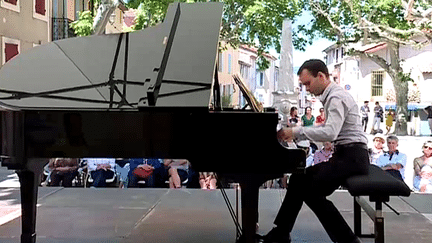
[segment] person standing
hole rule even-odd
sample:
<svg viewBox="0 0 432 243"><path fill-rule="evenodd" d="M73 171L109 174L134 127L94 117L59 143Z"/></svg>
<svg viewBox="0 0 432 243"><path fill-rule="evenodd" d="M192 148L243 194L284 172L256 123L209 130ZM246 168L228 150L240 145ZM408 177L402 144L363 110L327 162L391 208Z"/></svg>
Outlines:
<svg viewBox="0 0 432 243"><path fill-rule="evenodd" d="M380 106L378 100L376 103L375 101L374 114L374 119L373 121L371 134L375 134L379 132L380 132L380 123L382 122L383 118L383 114L384 112L382 107ZM376 130L375 128L376 126Z"/></svg>
<svg viewBox="0 0 432 243"><path fill-rule="evenodd" d="M364 127L364 132L366 132L368 122L369 112L370 114L370 109L368 105L369 103L369 101L364 101L364 105L360 108L362 119L362 127Z"/></svg>
<svg viewBox="0 0 432 243"><path fill-rule="evenodd" d="M328 69L323 61L316 59L312 59L303 63L298 72L300 82L305 86L307 91L315 95L320 95L320 100L324 106L326 116L326 123L322 126L284 128L277 132L279 140L306 139L317 141L332 141L335 145L335 151L327 163L322 163L306 168L305 174L293 174L290 179L285 198L274 221L275 226L264 238L264 242L291 242L290 233L304 202L316 215L333 242L344 243L360 243L360 239L356 236L332 202L326 198L332 193L350 177L354 175L368 174L369 157L367 147L367 138L362 129L359 108L351 95L338 85L330 81Z"/></svg>
<svg viewBox="0 0 432 243"><path fill-rule="evenodd" d="M426 111L427 115L427 117L431 133L431 137L432 135L432 105L429 105L431 106L427 106L427 107L423 109Z"/></svg>
<svg viewBox="0 0 432 243"><path fill-rule="evenodd" d="M395 113L392 109L390 110L389 111L387 115L386 122L386 128L387 132L386 135L388 135L392 127L394 118L395 118Z"/></svg>

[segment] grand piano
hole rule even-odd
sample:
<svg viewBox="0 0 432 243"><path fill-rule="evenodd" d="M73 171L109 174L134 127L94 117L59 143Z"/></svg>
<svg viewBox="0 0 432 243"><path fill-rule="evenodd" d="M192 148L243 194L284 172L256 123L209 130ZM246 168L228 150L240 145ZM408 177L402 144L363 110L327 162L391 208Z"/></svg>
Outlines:
<svg viewBox="0 0 432 243"><path fill-rule="evenodd" d="M267 180L280 177L284 173L303 173L305 165L305 153L301 150L283 148L276 139L278 114L272 109L259 113L248 110L225 110L221 108L220 93L216 66L223 5L219 3L170 4L164 23L138 32L74 38L56 41L32 49L15 57L0 69L1 164L18 173L21 186L22 218L21 243L36 243L36 205L40 172L49 158L58 157L82 158L96 157L130 158L134 157L187 158L196 171L210 171L238 182L241 188L242 242L256 242L255 229L260 185ZM208 109L211 102L215 109Z"/></svg>

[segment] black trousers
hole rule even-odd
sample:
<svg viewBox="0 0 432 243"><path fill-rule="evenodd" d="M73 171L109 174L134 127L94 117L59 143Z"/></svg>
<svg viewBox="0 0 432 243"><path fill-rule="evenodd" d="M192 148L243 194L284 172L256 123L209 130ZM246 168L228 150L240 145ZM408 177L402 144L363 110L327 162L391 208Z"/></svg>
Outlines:
<svg viewBox="0 0 432 243"><path fill-rule="evenodd" d="M337 149L330 160L311 167L308 167L305 174L294 174L290 177L286 195L278 214L274 222L277 226L286 231L291 232L299 212L304 202L315 214L332 240L339 243L351 242L355 239L355 235L338 210L331 201L325 198L330 195L343 184L348 177L359 174L368 174L369 157L366 145L358 146L336 147Z"/></svg>
<svg viewBox="0 0 432 243"><path fill-rule="evenodd" d="M362 127L364 127L364 132L366 132L368 121L368 117L363 117L362 120Z"/></svg>

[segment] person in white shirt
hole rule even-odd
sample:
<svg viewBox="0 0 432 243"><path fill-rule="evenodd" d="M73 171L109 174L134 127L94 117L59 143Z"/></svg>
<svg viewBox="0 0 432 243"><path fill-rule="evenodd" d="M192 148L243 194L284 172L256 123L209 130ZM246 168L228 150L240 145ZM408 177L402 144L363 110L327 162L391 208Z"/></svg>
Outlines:
<svg viewBox="0 0 432 243"><path fill-rule="evenodd" d="M405 177L405 168L407 161L407 157L405 153L401 153L397 150L398 144L398 138L392 135L387 137L387 146L389 151L380 156L377 160L377 165L388 172L393 176L404 181Z"/></svg>
<svg viewBox="0 0 432 243"><path fill-rule="evenodd" d="M91 174L91 176L93 179L93 187L106 187L106 179L112 178L114 176L115 160L114 158L84 158L87 162L88 169Z"/></svg>

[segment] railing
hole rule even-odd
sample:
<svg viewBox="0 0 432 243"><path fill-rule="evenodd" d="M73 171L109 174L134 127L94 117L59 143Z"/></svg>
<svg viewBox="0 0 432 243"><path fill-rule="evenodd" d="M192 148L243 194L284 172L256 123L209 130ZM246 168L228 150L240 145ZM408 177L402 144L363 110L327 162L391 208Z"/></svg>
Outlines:
<svg viewBox="0 0 432 243"><path fill-rule="evenodd" d="M74 33L73 29L71 29L69 25L72 21L72 20L65 18L52 18L52 41L68 38L77 36Z"/></svg>

